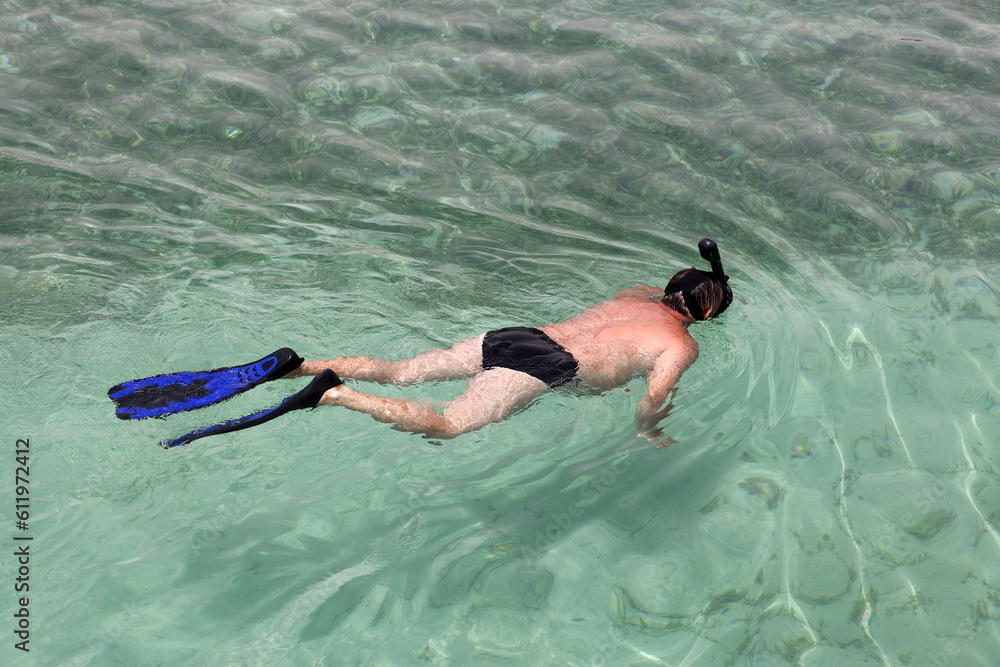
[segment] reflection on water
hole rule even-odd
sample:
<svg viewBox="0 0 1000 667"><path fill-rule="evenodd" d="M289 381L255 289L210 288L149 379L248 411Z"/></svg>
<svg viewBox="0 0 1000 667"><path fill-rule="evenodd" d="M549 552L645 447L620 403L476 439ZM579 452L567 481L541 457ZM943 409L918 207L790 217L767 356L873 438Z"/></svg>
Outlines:
<svg viewBox="0 0 1000 667"><path fill-rule="evenodd" d="M50 629L34 638L49 664L173 663L236 664L541 662L556 664L991 664L997 641L1000 484L993 467L996 432L1000 142L1000 13L986 2L624 2L612 3L378 2L206 3L168 0L142 3L7 3L0 14L0 360L26 387L0 396L14 435L41 441L37 536L49 546L36 611ZM121 379L169 370L224 365L288 344L309 358L339 354L408 355L498 326L559 321L629 285L660 282L697 259L692 246L702 235L717 238L738 296L723 320L693 327L703 355L685 377L665 430L680 443L656 452L640 445L629 422L643 382L594 398L553 392L525 414L439 448L349 413L315 412L166 455L153 445L164 437L273 403L293 385L269 386L176 422L117 424L103 392ZM462 388L447 384L386 391L444 401Z"/></svg>

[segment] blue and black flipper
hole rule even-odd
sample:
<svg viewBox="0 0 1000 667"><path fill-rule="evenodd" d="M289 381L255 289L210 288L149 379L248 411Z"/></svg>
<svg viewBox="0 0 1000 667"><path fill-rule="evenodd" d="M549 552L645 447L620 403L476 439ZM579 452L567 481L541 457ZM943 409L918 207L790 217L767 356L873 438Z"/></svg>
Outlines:
<svg viewBox="0 0 1000 667"><path fill-rule="evenodd" d="M331 369L326 369L316 376L309 385L296 394L285 399L279 404L267 409L242 417L196 430L185 435L159 443L162 447L169 448L184 445L198 439L214 435L222 434L257 426L294 410L315 408L323 395L328 389L342 384L342 380Z"/></svg>
<svg viewBox="0 0 1000 667"><path fill-rule="evenodd" d="M267 356L246 365L222 368L207 371L170 373L142 379L128 381L111 388L107 394L117 405L116 416L124 420L158 417L203 407L223 401L266 382L283 377L300 366L304 360L289 348L282 348Z"/></svg>

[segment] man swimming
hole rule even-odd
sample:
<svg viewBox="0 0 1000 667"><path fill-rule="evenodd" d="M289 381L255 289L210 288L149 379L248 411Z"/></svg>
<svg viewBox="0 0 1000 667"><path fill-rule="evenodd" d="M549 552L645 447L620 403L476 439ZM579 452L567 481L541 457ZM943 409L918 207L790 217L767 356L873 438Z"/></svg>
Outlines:
<svg viewBox="0 0 1000 667"><path fill-rule="evenodd" d="M163 444L172 447L202 437L253 426L291 410L320 405L340 406L365 413L398 429L445 440L502 420L546 391L572 382L599 391L624 385L636 372L646 373L648 388L637 407L635 420L639 435L662 446L670 443L657 426L673 406L668 400L682 373L697 359L698 347L686 326L720 315L731 303L732 295L715 242L704 238L698 247L712 265L712 273L693 268L678 272L662 292L656 287L641 286L619 292L611 300L592 306L569 320L540 327L513 327L492 331L457 342L451 348L431 350L406 360L392 361L361 356L307 362L286 348L251 365L198 373L174 374L119 384L108 393L119 404L118 416L125 419L168 414L217 402L271 379L317 375L307 388L269 410L201 430ZM425 403L405 398L389 398L357 391L344 384L341 378L405 385L420 382L469 378L468 389L438 412ZM199 383L195 398L191 398L191 383Z"/></svg>

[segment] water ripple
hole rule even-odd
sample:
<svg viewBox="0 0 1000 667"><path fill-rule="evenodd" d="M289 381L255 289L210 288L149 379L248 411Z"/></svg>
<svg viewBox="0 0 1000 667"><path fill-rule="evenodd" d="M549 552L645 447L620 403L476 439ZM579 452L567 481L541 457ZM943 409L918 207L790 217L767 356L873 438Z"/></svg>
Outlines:
<svg viewBox="0 0 1000 667"><path fill-rule="evenodd" d="M934 664L988 662L995 643L999 483L991 462L998 389L1000 102L996 81L1000 17L992 5L953 1L886 4L711 1L672 8L646 3L355 2L216 3L160 0L145 3L13 4L0 11L0 263L3 364L28 381L23 409L10 398L0 405L16 432L41 436L66 469L50 480L77 526L51 516L64 582L43 595L59 626L48 639L69 662L265 662L277 660L473 664L487 655L518 662L629 664L633 662L903 664L923 655ZM698 259L692 245L704 235L718 239L737 297L725 319L694 327L702 357L685 375L665 429L679 442L661 451L640 447L629 420L641 382L597 398L552 392L528 413L440 450L354 415L300 415L269 435L263 430L163 459L142 445L167 425L111 425L101 404L103 387L143 369L214 363L285 340L307 354L409 354L498 326L556 321L635 283L659 284ZM211 656L196 647L201 627L221 627L232 639ZM104 536L108 516L125 531L95 551L81 530ZM249 485L260 505L231 507ZM426 388L431 401L454 395L445 384ZM107 622L85 610L114 609Z"/></svg>

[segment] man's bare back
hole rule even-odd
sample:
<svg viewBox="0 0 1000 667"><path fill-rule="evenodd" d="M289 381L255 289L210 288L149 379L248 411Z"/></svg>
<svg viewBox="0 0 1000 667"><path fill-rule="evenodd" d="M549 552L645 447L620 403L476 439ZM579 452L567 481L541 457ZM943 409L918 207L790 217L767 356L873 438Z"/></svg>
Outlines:
<svg viewBox="0 0 1000 667"><path fill-rule="evenodd" d="M686 330L683 316L652 300L661 296L661 290L645 286L621 292L613 299L591 307L565 322L544 326L540 328L569 351L579 362L578 380L604 390L623 385L638 371L651 371L659 358L666 353L693 362L697 355L697 344Z"/></svg>

